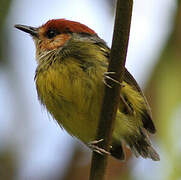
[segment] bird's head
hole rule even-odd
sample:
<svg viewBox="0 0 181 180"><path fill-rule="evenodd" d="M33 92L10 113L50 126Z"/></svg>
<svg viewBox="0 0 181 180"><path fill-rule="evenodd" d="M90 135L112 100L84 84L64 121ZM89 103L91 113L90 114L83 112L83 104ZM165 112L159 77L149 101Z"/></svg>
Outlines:
<svg viewBox="0 0 181 180"><path fill-rule="evenodd" d="M72 39L76 40L76 42L91 41L99 41L103 42L97 35L94 31L85 25L78 22L62 19L52 19L54 20L50 20L41 26L39 27L34 27L23 25L18 25L20 24L15 25L16 28L25 32L29 34L33 37L36 47L36 50L37 58L39 58L50 52L59 50L59 52L64 48L68 46L70 41L72 42ZM68 49L72 49L72 47ZM74 45L75 47L75 42Z"/></svg>

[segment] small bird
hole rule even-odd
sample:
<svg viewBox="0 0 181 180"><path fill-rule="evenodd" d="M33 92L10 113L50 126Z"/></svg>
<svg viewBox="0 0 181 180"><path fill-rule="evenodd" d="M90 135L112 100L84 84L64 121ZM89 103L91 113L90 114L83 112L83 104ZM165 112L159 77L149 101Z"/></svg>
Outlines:
<svg viewBox="0 0 181 180"><path fill-rule="evenodd" d="M62 127L68 131L73 136L79 139L88 146L95 148L94 144L96 139L96 134L104 92L105 84L103 81L108 65L110 54L110 49L102 39L92 29L81 23L64 19L54 19L47 22L38 28L22 25L15 25L16 28L30 34L34 41L36 48L36 57L38 66L36 70L35 77L36 86L39 100L58 123ZM150 108L142 91L136 81L126 68L125 70L120 96L120 101L116 116L115 126L113 132L110 153L113 157L121 160L125 160L125 154L123 148L123 143L129 147L136 157L141 156L144 158L150 158L155 161L160 160L159 156L152 146L147 133L155 133L156 131L151 115Z"/></svg>

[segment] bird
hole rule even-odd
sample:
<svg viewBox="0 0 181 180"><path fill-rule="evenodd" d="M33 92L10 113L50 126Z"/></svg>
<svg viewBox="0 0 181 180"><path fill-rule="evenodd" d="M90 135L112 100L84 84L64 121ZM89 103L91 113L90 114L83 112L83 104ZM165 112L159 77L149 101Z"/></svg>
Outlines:
<svg viewBox="0 0 181 180"><path fill-rule="evenodd" d="M110 49L104 40L100 38L96 32L87 26L78 22L65 19L51 19L44 24L38 27L16 24L16 28L29 34L33 39L36 49L36 53L37 67L35 73L35 82L39 101L59 124L63 128L72 136L77 138L93 150L97 151L101 150L93 143L103 140L96 140L96 135L104 92L105 86L105 77L112 79L107 70L110 57ZM149 134L154 134L156 131L152 118L150 107L141 89L136 81L126 67L125 69L120 96L120 100L116 114L116 118L112 136L112 141L110 150L110 154L117 159L121 160L125 160L125 153L124 146L128 147L136 157L150 158L154 161L160 161L159 155L152 146L149 136Z"/></svg>

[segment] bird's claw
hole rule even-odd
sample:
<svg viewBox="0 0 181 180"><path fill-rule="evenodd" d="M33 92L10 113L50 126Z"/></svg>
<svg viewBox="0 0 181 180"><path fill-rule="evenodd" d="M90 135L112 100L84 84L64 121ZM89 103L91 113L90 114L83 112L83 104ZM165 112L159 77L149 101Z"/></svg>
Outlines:
<svg viewBox="0 0 181 180"><path fill-rule="evenodd" d="M109 85L105 80L105 79L109 79L118 84L122 87L126 86L125 85L116 80L109 76L111 74L115 74L115 72L105 72L104 75L104 79L103 80L104 84L110 88L111 88L113 87Z"/></svg>
<svg viewBox="0 0 181 180"><path fill-rule="evenodd" d="M110 155L110 152L109 152L104 149L97 146L97 144L103 141L103 139L99 139L101 140L95 140L88 143L89 149L90 147L93 151L99 153L97 154L106 155Z"/></svg>

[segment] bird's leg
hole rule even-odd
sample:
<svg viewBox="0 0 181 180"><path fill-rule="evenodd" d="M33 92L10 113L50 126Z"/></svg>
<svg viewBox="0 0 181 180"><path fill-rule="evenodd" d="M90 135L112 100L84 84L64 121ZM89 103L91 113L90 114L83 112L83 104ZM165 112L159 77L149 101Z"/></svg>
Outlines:
<svg viewBox="0 0 181 180"><path fill-rule="evenodd" d="M113 88L108 84L107 83L105 80L105 79L109 79L123 87L125 86L125 85L116 80L109 76L111 74L115 74L115 72L104 72L104 79L103 80L104 84L110 88Z"/></svg>
<svg viewBox="0 0 181 180"><path fill-rule="evenodd" d="M97 154L106 155L110 155L110 152L109 152L104 149L97 146L97 144L103 141L103 139L99 139L101 140L95 140L88 143L88 147L92 149L93 151L99 153Z"/></svg>

